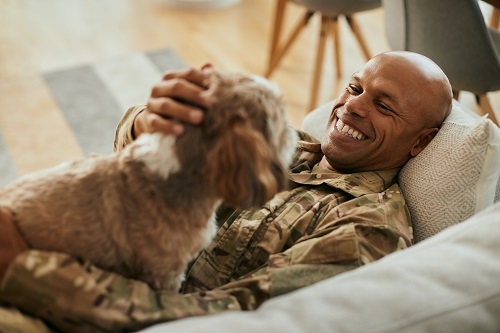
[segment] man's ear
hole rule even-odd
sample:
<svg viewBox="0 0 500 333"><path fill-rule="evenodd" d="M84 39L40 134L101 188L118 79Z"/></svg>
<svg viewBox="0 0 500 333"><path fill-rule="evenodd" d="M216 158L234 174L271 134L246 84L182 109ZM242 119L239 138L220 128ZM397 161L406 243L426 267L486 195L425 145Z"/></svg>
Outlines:
<svg viewBox="0 0 500 333"><path fill-rule="evenodd" d="M410 155L413 157L417 156L431 141L434 138L438 131L438 128L432 128L424 130L420 135L419 138L414 145L410 151Z"/></svg>

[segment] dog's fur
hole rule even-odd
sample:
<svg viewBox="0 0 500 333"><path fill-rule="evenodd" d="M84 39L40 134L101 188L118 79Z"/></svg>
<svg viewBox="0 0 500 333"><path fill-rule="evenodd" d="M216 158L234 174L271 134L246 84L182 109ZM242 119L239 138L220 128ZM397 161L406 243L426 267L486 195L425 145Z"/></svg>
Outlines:
<svg viewBox="0 0 500 333"><path fill-rule="evenodd" d="M286 124L286 110L278 90L263 78L235 73L227 73L208 69L210 76L208 93L214 98L214 104L206 113L204 123L199 126L188 126L184 135L180 138L159 134L145 134L121 151L109 156L95 156L28 175L0 191L0 206L9 209L21 233L31 248L64 252L86 259L103 268L144 281L154 288L175 291L180 287L186 266L208 242L215 233L214 211L222 201L239 209L262 205L287 186L286 175L297 137L295 131Z"/></svg>

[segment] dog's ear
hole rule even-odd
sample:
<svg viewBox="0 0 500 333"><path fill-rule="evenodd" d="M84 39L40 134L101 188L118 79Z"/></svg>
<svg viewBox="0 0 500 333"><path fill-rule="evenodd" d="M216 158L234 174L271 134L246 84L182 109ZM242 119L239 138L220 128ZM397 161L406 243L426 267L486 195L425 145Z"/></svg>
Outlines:
<svg viewBox="0 0 500 333"><path fill-rule="evenodd" d="M261 132L255 129L250 124L246 124L244 119L226 128L212 148L207 162L216 164L210 170L217 170L213 175L213 185L226 204L239 208L245 208L262 206L278 192L285 188L286 180L286 171L277 158L277 154Z"/></svg>

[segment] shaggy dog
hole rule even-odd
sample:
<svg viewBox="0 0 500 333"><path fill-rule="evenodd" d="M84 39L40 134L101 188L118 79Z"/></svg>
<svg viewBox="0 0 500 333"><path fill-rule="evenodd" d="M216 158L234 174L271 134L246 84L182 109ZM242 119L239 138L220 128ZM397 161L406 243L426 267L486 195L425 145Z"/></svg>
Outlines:
<svg viewBox="0 0 500 333"><path fill-rule="evenodd" d="M204 123L199 126L188 126L184 135L179 138L161 134L145 134L121 151L109 156L94 156L24 176L0 191L0 206L11 212L14 220L29 246L36 249L64 252L90 261L98 266L132 278L143 280L155 289L178 290L183 279L186 266L212 238L216 229L213 213L221 202L240 208L248 208L262 205L286 187L288 168L298 135L286 123L286 109L277 88L264 79L256 76L208 70L211 76L207 93L213 96L214 104L206 113Z"/></svg>

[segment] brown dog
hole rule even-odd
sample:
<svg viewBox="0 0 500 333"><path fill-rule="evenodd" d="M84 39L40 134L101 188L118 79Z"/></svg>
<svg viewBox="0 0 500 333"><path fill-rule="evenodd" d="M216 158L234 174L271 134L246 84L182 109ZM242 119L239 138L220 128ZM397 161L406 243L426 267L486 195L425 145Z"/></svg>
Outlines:
<svg viewBox="0 0 500 333"><path fill-rule="evenodd" d="M95 156L28 175L0 191L0 205L12 211L16 223L29 246L38 249L64 252L89 260L98 266L146 282L156 289L179 290L187 264L207 243L215 233L214 212L221 201L236 207L245 208L262 205L287 186L286 175L297 137L296 132L287 125L285 108L278 90L263 78L235 73L224 73L209 69L211 79L207 93L212 95L215 102L206 113L204 124L197 126L189 126L181 138L159 134L144 134L120 152L109 156Z"/></svg>

